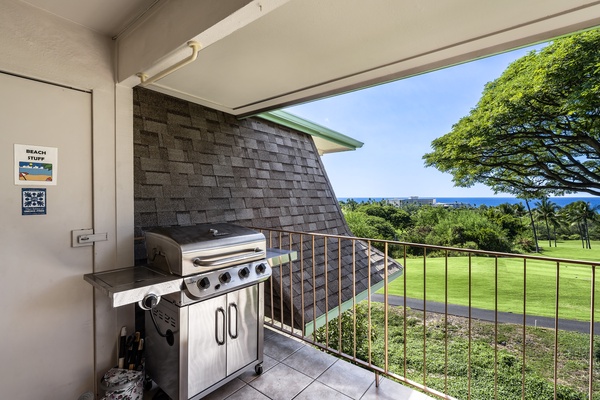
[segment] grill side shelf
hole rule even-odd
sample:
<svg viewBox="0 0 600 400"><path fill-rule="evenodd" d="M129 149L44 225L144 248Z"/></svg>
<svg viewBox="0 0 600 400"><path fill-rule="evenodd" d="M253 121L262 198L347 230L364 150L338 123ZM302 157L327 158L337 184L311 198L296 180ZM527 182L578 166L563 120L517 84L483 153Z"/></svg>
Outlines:
<svg viewBox="0 0 600 400"><path fill-rule="evenodd" d="M297 260L298 256L296 251L283 250L274 248L267 248L266 257L267 261L271 267L279 266L288 262Z"/></svg>
<svg viewBox="0 0 600 400"><path fill-rule="evenodd" d="M157 296L161 296L177 292L182 289L183 277L167 274L153 269L146 266L138 266L136 267L129 267L110 271L88 274L84 274L84 280L99 290L110 298L112 307L117 307L138 302L144 299L145 295L152 294Z"/></svg>

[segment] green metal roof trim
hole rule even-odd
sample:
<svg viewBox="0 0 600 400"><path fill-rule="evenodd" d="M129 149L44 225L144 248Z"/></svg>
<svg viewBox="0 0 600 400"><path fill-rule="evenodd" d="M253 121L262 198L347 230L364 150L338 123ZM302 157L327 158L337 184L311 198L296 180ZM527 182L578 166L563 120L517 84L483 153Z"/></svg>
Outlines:
<svg viewBox="0 0 600 400"><path fill-rule="evenodd" d="M266 112L256 115L259 117L276 123L308 134L332 142L349 149L350 150L355 150L362 147L364 143L350 137L299 117L293 114L280 110L276 110L274 111Z"/></svg>

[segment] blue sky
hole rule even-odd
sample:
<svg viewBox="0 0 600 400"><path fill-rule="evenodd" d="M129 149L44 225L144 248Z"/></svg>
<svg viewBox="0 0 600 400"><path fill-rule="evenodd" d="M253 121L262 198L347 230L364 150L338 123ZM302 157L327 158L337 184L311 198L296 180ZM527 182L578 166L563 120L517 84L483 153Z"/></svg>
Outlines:
<svg viewBox="0 0 600 400"><path fill-rule="evenodd" d="M287 111L363 142L363 147L355 151L327 154L322 157L328 175L337 197L487 197L495 194L483 184L468 188L453 187L451 175L442 173L434 168L426 168L421 157L431 150L431 141L449 132L453 124L468 113L478 102L485 84L499 77L508 65L534 48L529 47L386 84L288 108Z"/></svg>

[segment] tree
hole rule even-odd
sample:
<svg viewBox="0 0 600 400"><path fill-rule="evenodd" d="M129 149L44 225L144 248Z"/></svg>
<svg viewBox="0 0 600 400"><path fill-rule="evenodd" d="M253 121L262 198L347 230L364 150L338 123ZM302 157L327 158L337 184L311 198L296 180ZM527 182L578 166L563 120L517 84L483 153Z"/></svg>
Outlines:
<svg viewBox="0 0 600 400"><path fill-rule="evenodd" d="M557 247L557 228L561 228L563 226L563 222L561 218L560 217L560 210L559 208L557 213L556 211L553 215L549 216L549 222L552 226L553 228L554 246Z"/></svg>
<svg viewBox="0 0 600 400"><path fill-rule="evenodd" d="M591 249L591 243L589 233L589 222L596 220L597 216L595 210L591 207L589 202L579 201L575 202L578 213L581 219L582 228L585 235L585 239L587 248Z"/></svg>
<svg viewBox="0 0 600 400"><path fill-rule="evenodd" d="M507 203L503 203L497 206L497 209L504 214L509 215L516 217L520 217L525 216L526 212L525 208L521 202L513 204Z"/></svg>
<svg viewBox="0 0 600 400"><path fill-rule="evenodd" d="M587 248L591 248L591 243L589 235L589 222L597 219L597 215L595 209L591 207L590 202L577 201L564 206L564 212L569 222L577 226L582 242L582 247Z"/></svg>
<svg viewBox="0 0 600 400"><path fill-rule="evenodd" d="M538 241L537 233L533 215L532 211L529 204L529 196L527 195L522 195L522 197L525 201L527 210L529 216L533 234L534 238L535 250L536 254L540 252Z"/></svg>
<svg viewBox="0 0 600 400"><path fill-rule="evenodd" d="M424 155L425 164L452 174L456 186L469 187L476 183L483 183L495 191L525 196L530 199L575 192L585 192L600 196L600 50L600 30L592 30L556 40L541 50L532 52L512 63L498 79L486 85L477 106L455 124L450 132L432 142L433 152Z"/></svg>
<svg viewBox="0 0 600 400"><path fill-rule="evenodd" d="M408 227L411 223L411 219L409 213L402 209L386 203L381 204L379 203L365 203L356 208L356 210L365 213L365 214L382 218L389 222L397 229Z"/></svg>
<svg viewBox="0 0 600 400"><path fill-rule="evenodd" d="M346 209L350 211L355 211L359 204L357 201L351 198L352 199L347 199L347 201L346 202L342 201L340 201L340 205L342 209Z"/></svg>
<svg viewBox="0 0 600 400"><path fill-rule="evenodd" d="M536 219L540 219L544 221L546 226L547 238L549 243L549 247L552 247L552 244L550 232L549 223L555 217L556 211L558 207L555 203L551 201L546 197L541 199L541 201L535 203L536 208L534 209Z"/></svg>
<svg viewBox="0 0 600 400"><path fill-rule="evenodd" d="M491 207L484 212L487 218L499 225L506 233L507 237L513 242L517 237L521 235L526 231L526 227L523 222L524 211L522 212L515 207L517 205L523 207L521 203L514 204L504 203L495 207Z"/></svg>
<svg viewBox="0 0 600 400"><path fill-rule="evenodd" d="M394 240L396 235L394 228L391 223L380 217L374 216L358 211L349 211L344 213L344 216L352 234L356 237L389 240Z"/></svg>
<svg viewBox="0 0 600 400"><path fill-rule="evenodd" d="M426 240L426 243L456 247L468 247L491 251L507 252L511 251L511 244L504 230L497 222L488 217L487 210L455 209L449 212L433 227Z"/></svg>

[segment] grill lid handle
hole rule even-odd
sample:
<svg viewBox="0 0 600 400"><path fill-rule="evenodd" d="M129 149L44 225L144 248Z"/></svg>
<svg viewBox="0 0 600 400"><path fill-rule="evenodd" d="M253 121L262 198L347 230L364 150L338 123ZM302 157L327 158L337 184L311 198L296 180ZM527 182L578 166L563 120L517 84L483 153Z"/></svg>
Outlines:
<svg viewBox="0 0 600 400"><path fill-rule="evenodd" d="M223 257L201 258L196 258L193 260L193 264L198 267L216 267L227 264L254 260L266 257L266 252L257 248L252 250L238 253L232 256Z"/></svg>

